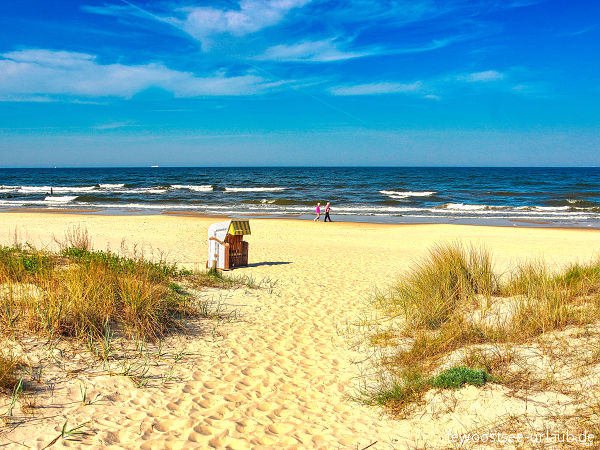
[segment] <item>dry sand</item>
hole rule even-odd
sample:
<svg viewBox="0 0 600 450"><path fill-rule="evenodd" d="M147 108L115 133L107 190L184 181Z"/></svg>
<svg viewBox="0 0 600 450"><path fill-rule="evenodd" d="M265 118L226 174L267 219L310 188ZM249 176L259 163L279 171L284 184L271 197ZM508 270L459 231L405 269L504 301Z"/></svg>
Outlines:
<svg viewBox="0 0 600 450"><path fill-rule="evenodd" d="M235 270L233 274L278 280L274 288L248 292L239 289L228 297L228 302L237 305L241 321L223 325L218 345L209 344L205 337L197 337L190 343L184 382L136 390L125 377L99 377L94 387L101 397L91 405L70 404L66 410L72 424L90 420L91 435L84 441L98 448L294 448L363 448L377 441L371 448L446 447L447 431L462 430L499 420L507 413L517 414L528 404L514 399L502 402L502 388L465 388L453 396L459 406L446 412L440 396L420 413L401 421L391 420L380 411L350 400L359 380L359 361L368 357L349 348L348 327L365 309L365 300L378 288L384 287L436 243L459 240L487 247L494 254L497 271L502 271L522 260L542 257L553 264L590 260L600 248L600 231L442 225L390 225L273 220L251 220L250 267ZM115 216L9 213L0 214L4 243L11 243L16 229L20 238L38 247L51 246L53 236L61 237L68 228L79 224L87 229L96 248L120 249L123 238L130 248L135 244L149 256L162 252L171 260L187 266L203 266L207 250L206 230L213 219L198 217L156 216ZM33 447L43 447L59 432L65 416L61 414L0 436ZM58 441L55 446L81 446L78 442Z"/></svg>

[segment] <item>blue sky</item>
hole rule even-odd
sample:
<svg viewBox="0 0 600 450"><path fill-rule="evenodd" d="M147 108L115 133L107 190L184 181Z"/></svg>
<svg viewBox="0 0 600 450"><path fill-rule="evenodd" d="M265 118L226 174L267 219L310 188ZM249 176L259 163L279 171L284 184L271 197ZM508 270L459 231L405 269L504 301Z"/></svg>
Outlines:
<svg viewBox="0 0 600 450"><path fill-rule="evenodd" d="M350 1L286 0L196 1L60 1L22 0L1 5L0 25L0 166L116 166L175 165L600 165L600 1L479 0Z"/></svg>

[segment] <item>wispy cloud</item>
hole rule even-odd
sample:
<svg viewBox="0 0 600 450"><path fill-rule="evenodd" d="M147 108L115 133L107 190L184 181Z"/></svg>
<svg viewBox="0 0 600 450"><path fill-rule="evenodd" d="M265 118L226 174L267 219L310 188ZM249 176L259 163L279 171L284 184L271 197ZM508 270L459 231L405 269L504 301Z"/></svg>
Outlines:
<svg viewBox="0 0 600 450"><path fill-rule="evenodd" d="M134 127L141 126L132 121L113 121L111 122L98 124L92 127L94 129L100 131L104 131L117 129L130 127Z"/></svg>
<svg viewBox="0 0 600 450"><path fill-rule="evenodd" d="M417 46L402 48L391 49L386 52L388 54L405 54L420 53L427 52L443 48L457 42L465 40L471 37L467 35L458 35L456 36L439 39L435 39L430 42Z"/></svg>
<svg viewBox="0 0 600 450"><path fill-rule="evenodd" d="M404 82L387 80L360 84L353 84L337 86L329 89L330 94L341 96L375 95L394 94L412 94L428 99L441 100L442 96L447 97L462 95L466 92L476 92L482 89L517 93L525 95L532 95L540 93L540 83L525 82L523 75L529 72L524 68L512 68L505 71L493 70L488 70L447 75L438 77L428 78L413 82Z"/></svg>
<svg viewBox="0 0 600 450"><path fill-rule="evenodd" d="M237 9L222 9L206 6L181 8L173 11L174 15L164 16L162 20L181 29L205 45L210 45L213 35L226 34L237 36L242 36L257 32L263 29L277 24L282 21L290 10L306 5L311 0L241 0Z"/></svg>
<svg viewBox="0 0 600 450"><path fill-rule="evenodd" d="M238 37L257 32L269 27L276 25L283 20L290 11L308 4L312 0L242 0L233 8L220 8L212 6L189 6L181 7L172 3L160 4L164 8L159 11L140 6L135 1L121 0L123 4L87 5L81 6L82 10L88 13L125 18L147 19L169 25L185 33L201 43L204 49L210 48L219 36L228 35Z"/></svg>
<svg viewBox="0 0 600 450"><path fill-rule="evenodd" d="M82 11L94 14L110 16L116 16L128 14L130 11L131 6L127 4L105 4L101 6L95 5L84 5L80 7Z"/></svg>
<svg viewBox="0 0 600 450"><path fill-rule="evenodd" d="M428 43L418 46L401 48L387 48L381 47L359 48L352 50L343 47L349 47L349 43L340 44L335 38L310 41L303 41L293 44L282 44L270 47L261 54L252 58L258 60L264 60L284 62L332 62L374 56L408 54L427 52L436 50L447 46L466 38L465 36L457 36L447 38L434 40Z"/></svg>
<svg viewBox="0 0 600 450"><path fill-rule="evenodd" d="M412 83L379 82L363 84L340 86L329 89L332 95L344 96L379 95L384 94L421 93L423 88L423 84L420 80Z"/></svg>
<svg viewBox="0 0 600 450"><path fill-rule="evenodd" d="M260 60L306 62L330 62L357 58L373 54L373 52L365 51L346 51L340 49L334 39L324 39L326 40L309 41L305 41L289 45L282 44L270 47L254 59Z"/></svg>
<svg viewBox="0 0 600 450"><path fill-rule="evenodd" d="M48 103L57 101L54 98L42 95L27 95L13 94L9 93L7 94L0 94L0 102L19 102L42 103ZM1 76L1 70L0 73Z"/></svg>
<svg viewBox="0 0 600 450"><path fill-rule="evenodd" d="M495 70L487 70L485 71L475 72L467 74L457 76L458 80L472 83L497 81L501 80L505 78L505 74Z"/></svg>
<svg viewBox="0 0 600 450"><path fill-rule="evenodd" d="M598 27L597 25L594 25L576 30L570 31L566 31L558 34L558 36L563 37L572 37L579 36L585 34L586 34L597 29Z"/></svg>
<svg viewBox="0 0 600 450"><path fill-rule="evenodd" d="M58 95L92 97L117 97L128 98L148 88L160 88L173 93L177 97L254 95L284 84L283 81L273 82L251 73L235 76L229 76L221 72L213 73L209 76L198 76L192 73L173 70L159 63L152 63L144 65L104 64L98 63L95 56L82 53L36 49L31 49L0 54L0 96L15 96Z"/></svg>
<svg viewBox="0 0 600 450"><path fill-rule="evenodd" d="M515 93L522 95L526 97L537 98L547 98L552 96L552 89L550 85L546 82L540 81L529 81L525 82L519 83L511 87L511 90Z"/></svg>
<svg viewBox="0 0 600 450"><path fill-rule="evenodd" d="M120 17L135 17L139 21L146 19L171 25L201 43L203 50L220 48L219 56L224 58L223 48L232 48L231 41L225 40L243 37L289 21L287 31L283 36L277 32L273 35L280 38L281 44L268 46L260 55L248 56L248 49L243 50L243 40L237 39L234 54L229 55L236 59L249 57L258 60L306 62L331 62L367 56L420 53L439 49L460 41L471 39L476 36L462 28L455 36L430 38L426 40L413 39L413 45L399 46L392 39L366 46L355 45L356 30L360 33L384 24L391 30L421 21L428 21L465 9L463 0L453 1L444 6L430 0L421 0L408 3L404 1L394 0L389 4L373 0L359 0L332 7L325 2L306 0L242 0L233 8L207 6L177 7L168 4L163 10L145 9L127 0L121 0L124 5L82 6L83 10L90 13ZM290 42L289 29L303 30L304 38ZM256 52L255 47L268 41L272 44L272 36L267 40L264 35L259 35L257 40L252 40L254 47L249 51ZM335 38L325 37L317 30L322 30L325 23L330 30L335 30ZM449 31L444 25L444 33Z"/></svg>

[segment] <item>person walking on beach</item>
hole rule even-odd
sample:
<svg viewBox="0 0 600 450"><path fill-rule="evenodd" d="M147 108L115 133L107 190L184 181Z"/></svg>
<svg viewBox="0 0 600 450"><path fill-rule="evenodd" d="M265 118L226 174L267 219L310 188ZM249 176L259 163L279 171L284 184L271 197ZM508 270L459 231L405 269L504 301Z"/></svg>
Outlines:
<svg viewBox="0 0 600 450"><path fill-rule="evenodd" d="M320 203L317 203L316 210L316 216L313 221L315 222L319 221L320 215Z"/></svg>
<svg viewBox="0 0 600 450"><path fill-rule="evenodd" d="M328 219L330 223L331 222L330 213L330 208L331 210L330 203L331 202L327 202L325 209L325 215L324 222L327 222Z"/></svg>

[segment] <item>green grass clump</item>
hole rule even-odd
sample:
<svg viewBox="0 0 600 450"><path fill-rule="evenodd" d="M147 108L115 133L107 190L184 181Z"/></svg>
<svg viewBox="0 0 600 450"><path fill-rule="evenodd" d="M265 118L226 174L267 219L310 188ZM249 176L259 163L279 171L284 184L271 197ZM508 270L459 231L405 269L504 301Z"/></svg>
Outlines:
<svg viewBox="0 0 600 450"><path fill-rule="evenodd" d="M559 276L559 279L573 291L580 295L588 295L600 292L600 261L597 260L586 264L575 263L571 265L566 269L564 274Z"/></svg>
<svg viewBox="0 0 600 450"><path fill-rule="evenodd" d="M387 407L397 414L404 414L408 407L422 400L425 393L432 388L445 389L458 389L467 384L475 386L481 386L494 379L489 373L482 369L474 369L464 366L455 367L444 371L435 377L427 377L421 369L415 366L404 369L400 372L397 381L386 387L382 388L363 397L367 404L374 404Z"/></svg>
<svg viewBox="0 0 600 450"><path fill-rule="evenodd" d="M393 287L386 302L392 308L404 315L413 327L424 327L430 329L436 329L449 319L455 310L467 302L472 301L477 294L490 295L497 290L497 282L496 277L493 273L491 259L487 252L473 248L466 249L461 245L456 244L447 246L439 246L432 249L428 257L423 260Z"/></svg>
<svg viewBox="0 0 600 450"><path fill-rule="evenodd" d="M397 381L388 386L371 393L365 393L363 399L368 404L373 404L390 407L396 411L401 411L411 404L420 401L423 395L429 388L427 383L427 379L419 368L411 367L401 371Z"/></svg>
<svg viewBox="0 0 600 450"><path fill-rule="evenodd" d="M435 387L445 389L457 389L467 384L475 386L482 386L492 379L492 377L489 373L482 369L474 369L463 366L459 366L444 371L438 375L430 379L428 383Z"/></svg>
<svg viewBox="0 0 600 450"><path fill-rule="evenodd" d="M14 281L24 281L33 276L51 271L54 266L53 260L48 254L37 251L30 247L25 249L20 247L0 247L0 270L4 278Z"/></svg>
<svg viewBox="0 0 600 450"><path fill-rule="evenodd" d="M116 272L129 273L133 273L141 271L147 271L149 276L157 280L162 280L179 275L179 272L175 264L169 264L163 261L155 262L148 261L141 258L130 258L117 255L109 251L91 251L87 249L73 247L69 247L62 250L61 255L75 262L82 264L100 264L105 266Z"/></svg>
<svg viewBox="0 0 600 450"><path fill-rule="evenodd" d="M186 280L188 283L197 288L212 287L226 288L240 286L244 286L253 289L260 287L262 283L260 284L255 281L252 276L245 275L241 276L231 275L225 275L220 271L216 269L210 269L206 271L194 272L188 271L188 273L180 272L179 277Z"/></svg>

